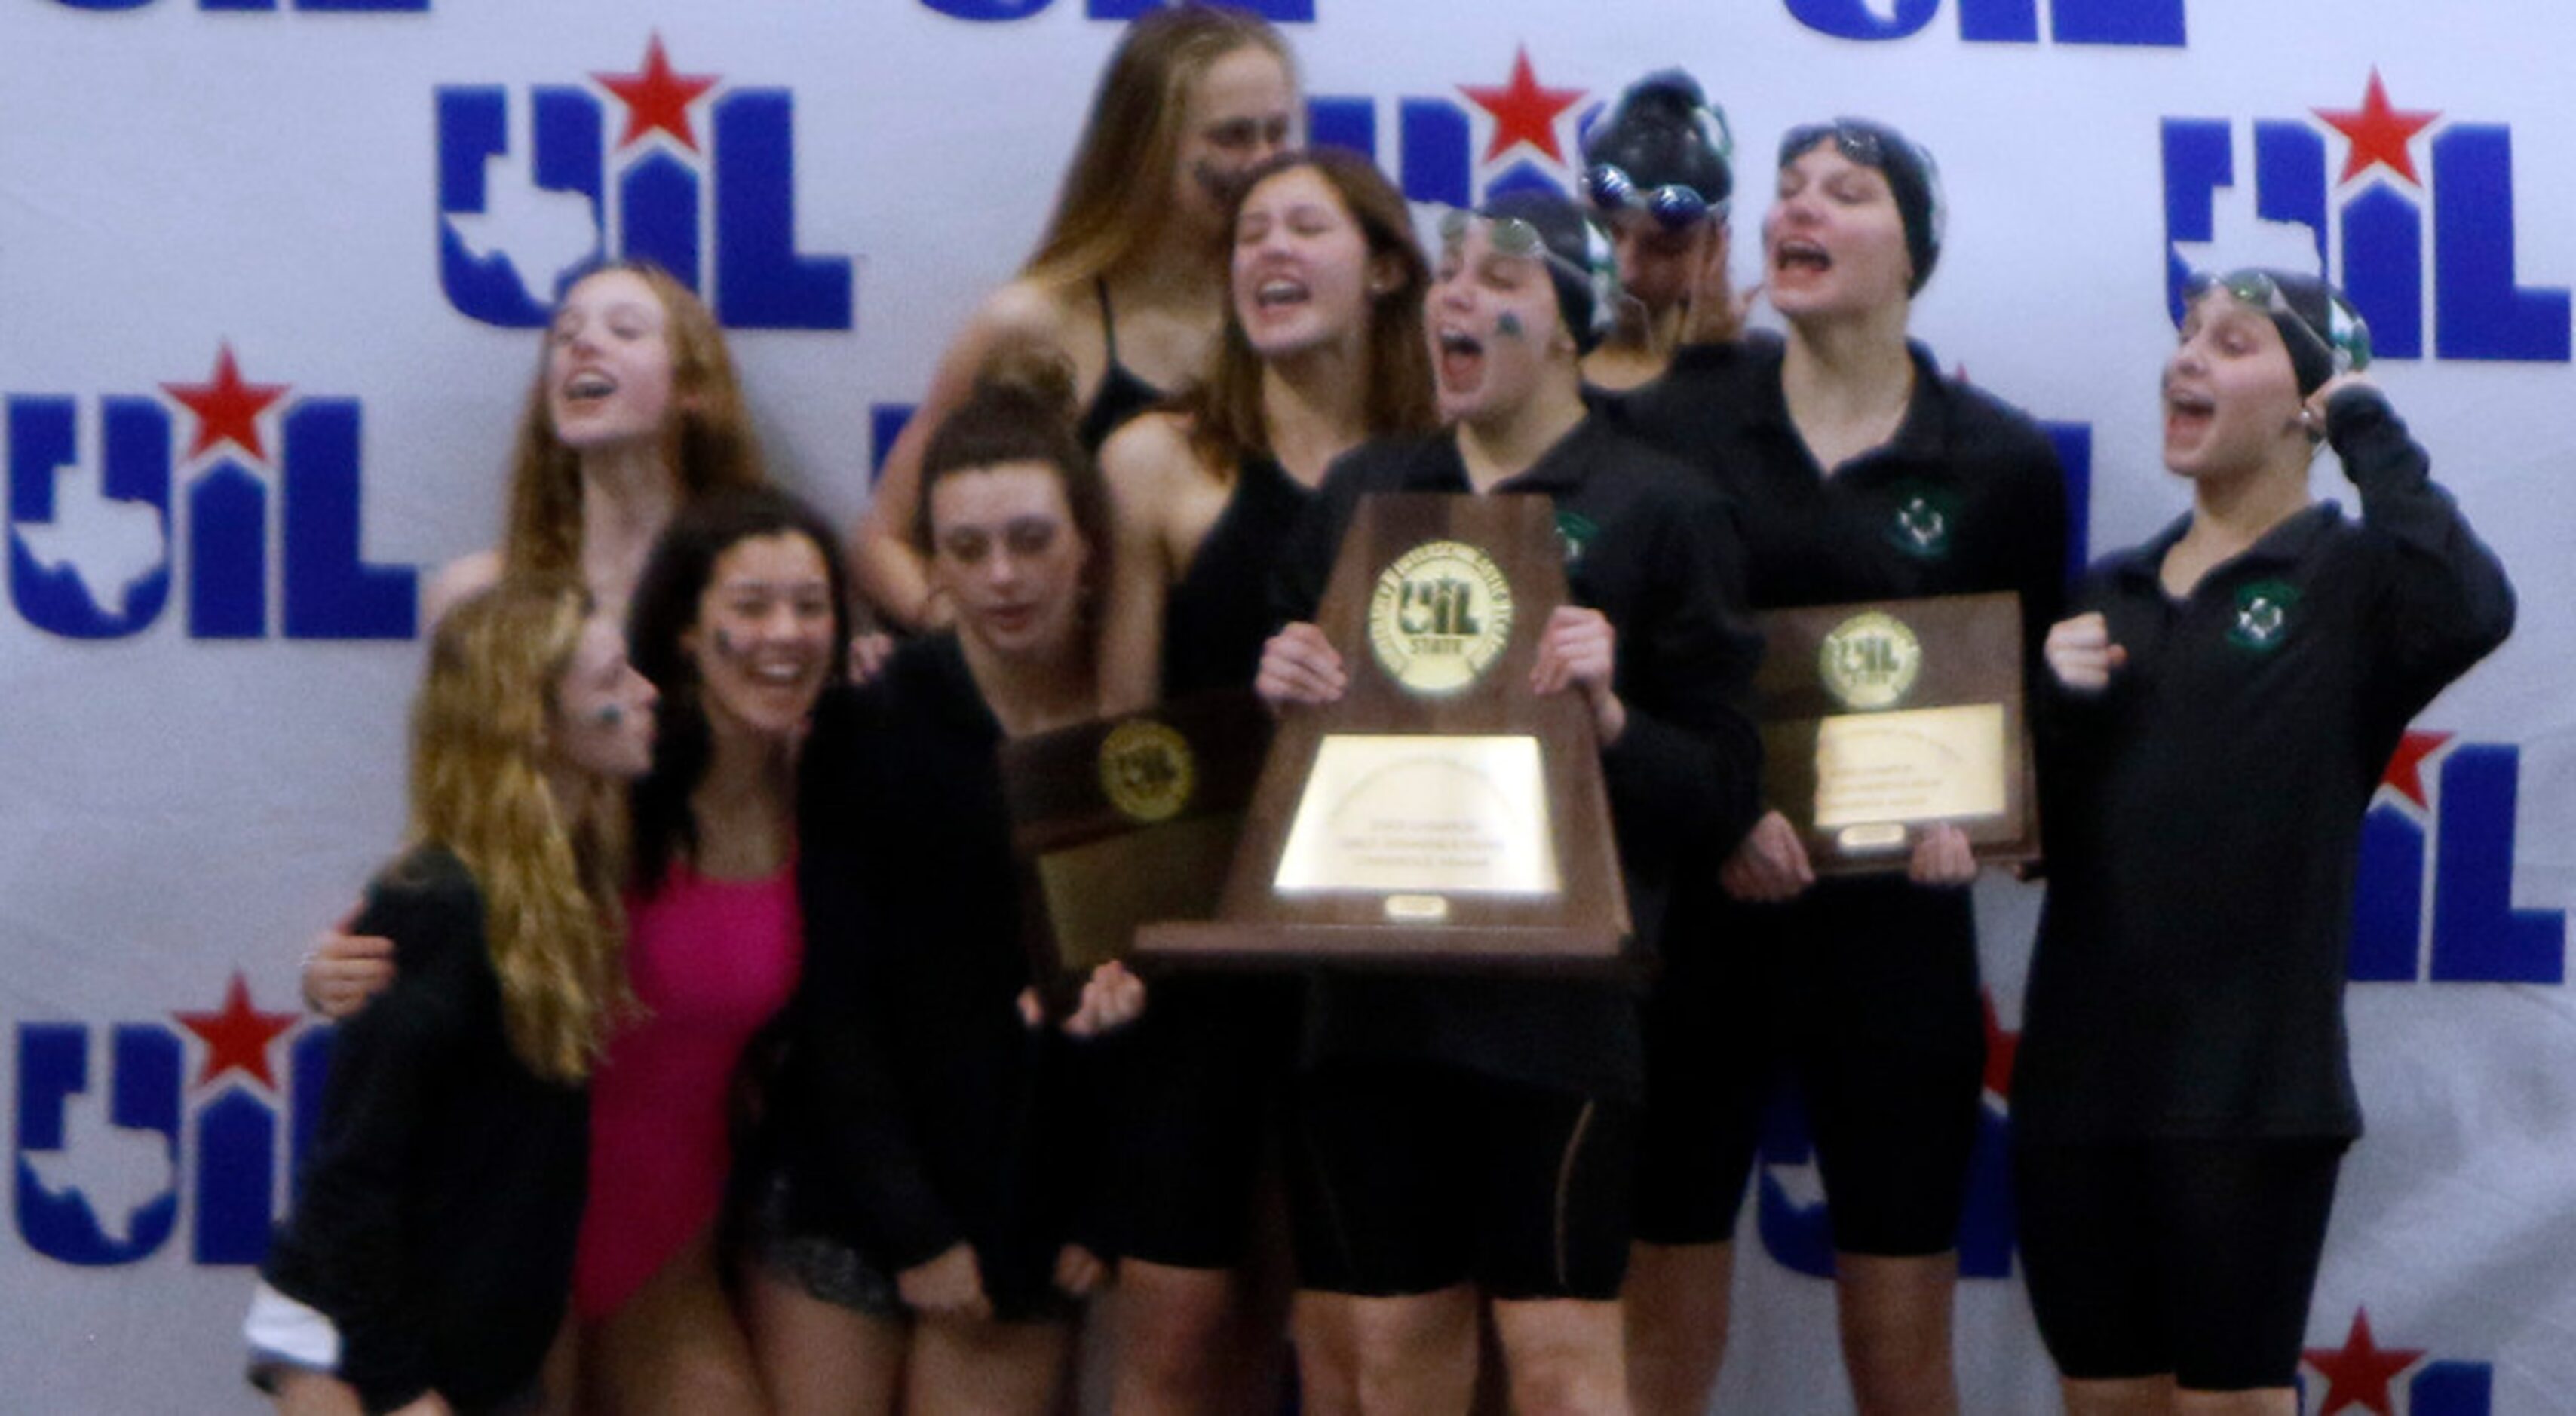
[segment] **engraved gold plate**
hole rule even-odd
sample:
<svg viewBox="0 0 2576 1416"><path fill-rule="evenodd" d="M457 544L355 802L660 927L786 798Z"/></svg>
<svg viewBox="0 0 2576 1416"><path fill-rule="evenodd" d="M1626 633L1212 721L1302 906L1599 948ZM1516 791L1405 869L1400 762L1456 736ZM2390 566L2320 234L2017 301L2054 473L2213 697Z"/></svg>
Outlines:
<svg viewBox="0 0 2576 1416"><path fill-rule="evenodd" d="M1477 547L1455 540L1433 540L1411 548L1387 566L1377 579L1367 611L1368 636L1376 661L1406 692L1427 697L1448 697L1472 688L1508 644L1516 605L1511 585L1493 559Z"/></svg>
<svg viewBox="0 0 2576 1416"><path fill-rule="evenodd" d="M1819 830L1846 831L1848 843L1859 848L1883 846L1882 834L1854 828L1999 815L2006 807L2007 734L2002 706L1980 704L1828 717L1818 724L1815 752L1816 796L1814 824Z"/></svg>
<svg viewBox="0 0 2576 1416"><path fill-rule="evenodd" d="M1539 739L1528 735L1457 736L1336 734L1324 737L1292 821L1272 886L1283 894L1354 891L1425 895L1544 896L1560 891Z"/></svg>

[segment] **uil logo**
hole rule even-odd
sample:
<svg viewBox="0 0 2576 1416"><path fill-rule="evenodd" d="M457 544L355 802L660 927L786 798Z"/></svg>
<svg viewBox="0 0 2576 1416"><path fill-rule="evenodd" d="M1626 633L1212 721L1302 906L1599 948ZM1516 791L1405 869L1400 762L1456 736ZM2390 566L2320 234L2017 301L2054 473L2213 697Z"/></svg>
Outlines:
<svg viewBox="0 0 2576 1416"><path fill-rule="evenodd" d="M1150 719L1134 719L1116 726L1101 742L1098 763L1102 789L1114 807L1135 823L1150 824L1170 819L1186 807L1196 786L1196 768L1187 739L1172 727Z"/></svg>
<svg viewBox="0 0 2576 1416"><path fill-rule="evenodd" d="M1569 155L1587 89L1543 85L1524 46L1517 51L1508 78L1499 85L1460 84L1452 95L1406 96L1393 100L1393 152L1382 139L1383 104L1375 97L1327 96L1309 100L1310 141L1346 147L1372 156L1396 175L1406 196L1413 201L1465 208L1508 190L1535 189L1563 194L1572 190L1575 176Z"/></svg>
<svg viewBox="0 0 2576 1416"><path fill-rule="evenodd" d="M2399 108L2374 68L2357 107L2314 107L2301 117L2267 118L2251 123L2251 174L2238 172L2237 124L2225 119L2167 118L2162 127L2169 309L2179 322L2185 281L2193 269L2234 264L2220 218L2242 216L2217 196L2250 178L2251 214L2258 221L2303 226L2314 241L2313 268L2332 270L2369 325L2376 358L2569 362L2571 355L2571 302L2567 287L2523 286L2517 269L2512 130L2501 124L2461 121L2437 110ZM2328 162L2335 145L2343 149L2340 167Z"/></svg>
<svg viewBox="0 0 2576 1416"><path fill-rule="evenodd" d="M2278 580L2264 580L2241 587L2236 591L2234 619L2228 633L2229 641L2242 648L2265 654L2275 650L2290 631L2299 597L2297 587Z"/></svg>
<svg viewBox="0 0 2576 1416"><path fill-rule="evenodd" d="M1379 664L1406 691L1427 697L1461 693L1479 680L1508 643L1514 616L1514 595L1501 570L1483 551L1464 543L1443 540L1424 543L1404 553L1382 571L1372 597L1368 616L1371 647Z"/></svg>
<svg viewBox="0 0 2576 1416"><path fill-rule="evenodd" d="M1909 626L1889 614L1872 610L1844 620L1825 636L1818 649L1819 674L1827 690L1847 708L1863 711L1886 708L1901 703L1917 681L1924 657L1919 639Z"/></svg>
<svg viewBox="0 0 2576 1416"><path fill-rule="evenodd" d="M29 1022L17 1029L13 1216L18 1235L32 1250L60 1263L88 1267L132 1265L160 1252L186 1227L191 1260L200 1265L254 1265L263 1257L289 1169L308 1146L328 1065L330 1030L299 1027L299 1014L257 1009L237 972L219 1009L98 1027L78 1022ZM192 1038L202 1059L192 1082L185 1067ZM283 1077L272 1064L281 1043L289 1057Z"/></svg>
<svg viewBox="0 0 2576 1416"><path fill-rule="evenodd" d="M721 323L737 329L851 329L854 324L853 274L848 257L806 255L796 250L794 96L786 89L730 86L718 76L678 72L655 34L637 72L593 74L592 85L540 85L519 96L500 86L448 86L436 91L441 288L458 313L509 328L541 326L560 282L601 254L651 260L703 295ZM624 107L625 117L611 146L602 95Z"/></svg>
<svg viewBox="0 0 2576 1416"><path fill-rule="evenodd" d="M89 410L75 397L48 394L5 397L9 593L21 617L38 629L67 639L102 640L136 637L162 619L182 567L185 631L193 639L256 639L280 629L288 639L382 640L411 638L417 617L414 568L370 563L363 556L362 406L352 397L292 396L289 385L250 382L226 343L205 383L163 383L163 398L112 393ZM194 421L184 452L174 447L174 404Z"/></svg>
<svg viewBox="0 0 2576 1416"><path fill-rule="evenodd" d="M2492 1410L2493 1364L2441 1357L2426 1349L2382 1348L2373 1332L2366 1309L2357 1307L2340 1347L2304 1348L2298 1381L2302 1408L2326 1416L2340 1411L2402 1413L2406 1416L2489 1416Z"/></svg>
<svg viewBox="0 0 2576 1416"><path fill-rule="evenodd" d="M2566 910L2519 907L2514 900L2521 749L2511 744L2458 741L2453 733L2410 729L2393 755L2363 826L2349 954L2349 976L2357 983L2492 983L2558 985L2565 981Z"/></svg>

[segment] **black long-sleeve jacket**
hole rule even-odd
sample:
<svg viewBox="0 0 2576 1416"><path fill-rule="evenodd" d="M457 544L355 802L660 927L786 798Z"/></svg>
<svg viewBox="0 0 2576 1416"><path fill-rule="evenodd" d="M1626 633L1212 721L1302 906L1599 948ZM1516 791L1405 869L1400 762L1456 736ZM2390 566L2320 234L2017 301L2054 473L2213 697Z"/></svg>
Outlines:
<svg viewBox="0 0 2576 1416"><path fill-rule="evenodd" d="M2329 404L2330 438L2362 500L2357 525L2329 501L2294 515L2176 600L2164 591L2159 568L2189 520L2094 567L2073 608L2101 612L2126 656L2105 693L2084 698L2053 687L2043 702L2043 779L2051 827L2051 884L2033 964L2014 1088L2015 1125L2023 1136L2061 1141L2171 1137L2350 1137L2361 1129L2341 1005L2360 823L2406 724L2447 684L2507 638L2515 604L2504 570L2429 476L2428 458L2376 390L2351 389Z"/></svg>

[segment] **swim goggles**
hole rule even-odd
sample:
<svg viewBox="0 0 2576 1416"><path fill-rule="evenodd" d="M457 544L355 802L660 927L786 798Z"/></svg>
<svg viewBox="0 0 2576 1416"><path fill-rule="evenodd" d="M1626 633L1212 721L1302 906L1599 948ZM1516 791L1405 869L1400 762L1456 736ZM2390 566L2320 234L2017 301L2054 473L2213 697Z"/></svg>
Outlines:
<svg viewBox="0 0 2576 1416"><path fill-rule="evenodd" d="M2329 285L2324 287L2329 327L2321 331L2292 305L2276 279L2266 270L2248 268L2221 274L2195 272L2187 277L2181 290L2186 304L2195 302L2214 289L2223 289L2242 304L2285 319L2286 325L2297 329L2328 355L2331 367L2338 374L2366 368L2371 360L2371 343L2367 324L2345 297Z"/></svg>

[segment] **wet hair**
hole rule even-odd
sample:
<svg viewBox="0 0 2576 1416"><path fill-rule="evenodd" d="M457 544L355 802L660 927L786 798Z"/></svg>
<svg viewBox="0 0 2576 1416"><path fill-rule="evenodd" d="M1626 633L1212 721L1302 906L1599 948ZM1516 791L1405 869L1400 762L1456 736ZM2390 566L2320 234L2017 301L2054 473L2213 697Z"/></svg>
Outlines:
<svg viewBox="0 0 2576 1416"><path fill-rule="evenodd" d="M1042 464L1056 473L1073 525L1089 546L1092 583L1105 584L1112 541L1106 487L1094 461L1077 434L1073 368L1067 358L1049 344L1022 342L1003 345L985 364L963 403L933 432L925 448L913 532L916 549L927 558L934 555L933 501L937 484L948 476L1017 463Z"/></svg>
<svg viewBox="0 0 2576 1416"><path fill-rule="evenodd" d="M442 846L467 867L481 898L485 947L499 981L504 1029L513 1054L541 1078L576 1083L590 1075L615 1013L631 1003L624 965L619 889L624 843L616 783L592 779L580 803L563 803L549 784L558 685L570 666L593 608L587 591L573 577L557 575L509 577L459 603L436 624L411 718L410 835L415 842Z"/></svg>
<svg viewBox="0 0 2576 1416"><path fill-rule="evenodd" d="M810 542L822 557L831 602L832 630L825 684L845 678L852 617L848 578L835 531L821 513L781 490L759 488L722 491L678 512L653 547L630 604L627 628L630 662L660 693L652 769L631 790L634 824L634 885L646 897L660 889L674 855L696 852L699 843L690 799L710 765L714 745L698 666L681 641L698 623L702 603L722 556L744 541L794 534Z"/></svg>
<svg viewBox="0 0 2576 1416"><path fill-rule="evenodd" d="M682 505L720 488L760 486L766 482L735 368L719 324L703 302L659 266L639 261L612 261L589 266L563 284L563 296L594 276L620 270L638 276L652 290L662 307L672 373L665 453ZM580 572L582 491L578 453L561 442L551 421L551 320L514 444L502 554L504 573Z"/></svg>
<svg viewBox="0 0 2576 1416"><path fill-rule="evenodd" d="M1075 286L1102 276L1124 262L1164 220L1185 131L1190 88L1218 61L1240 49L1257 48L1273 55L1294 79L1293 58L1283 37L1263 19L1231 6L1186 1L1149 10L1130 25L1104 70L1045 230L1021 272L1022 277L1057 286Z"/></svg>
<svg viewBox="0 0 2576 1416"><path fill-rule="evenodd" d="M1879 171L1887 183L1901 219L1912 271L1907 294L1918 294L1929 280L1940 254L1946 222L1946 208L1935 162L1928 150L1890 126L1870 119L1839 117L1828 122L1795 126L1784 135L1778 164L1783 169L1820 144L1833 141L1846 158Z"/></svg>
<svg viewBox="0 0 2576 1416"><path fill-rule="evenodd" d="M1425 355L1424 296L1430 280L1428 264L1414 238L1408 202L1372 162L1346 149L1322 147L1280 153L1249 171L1228 220L1231 230L1253 190L1273 177L1310 169L1325 181L1364 236L1371 266L1391 259L1398 271L1397 281L1385 291L1371 293L1366 380L1365 430L1370 437L1429 430L1437 425L1436 401ZM1190 444L1204 463L1228 475L1241 456L1272 452L1262 400L1263 363L1245 334L1232 298L1226 301L1222 340L1210 378L1184 392L1174 405L1190 419Z"/></svg>

